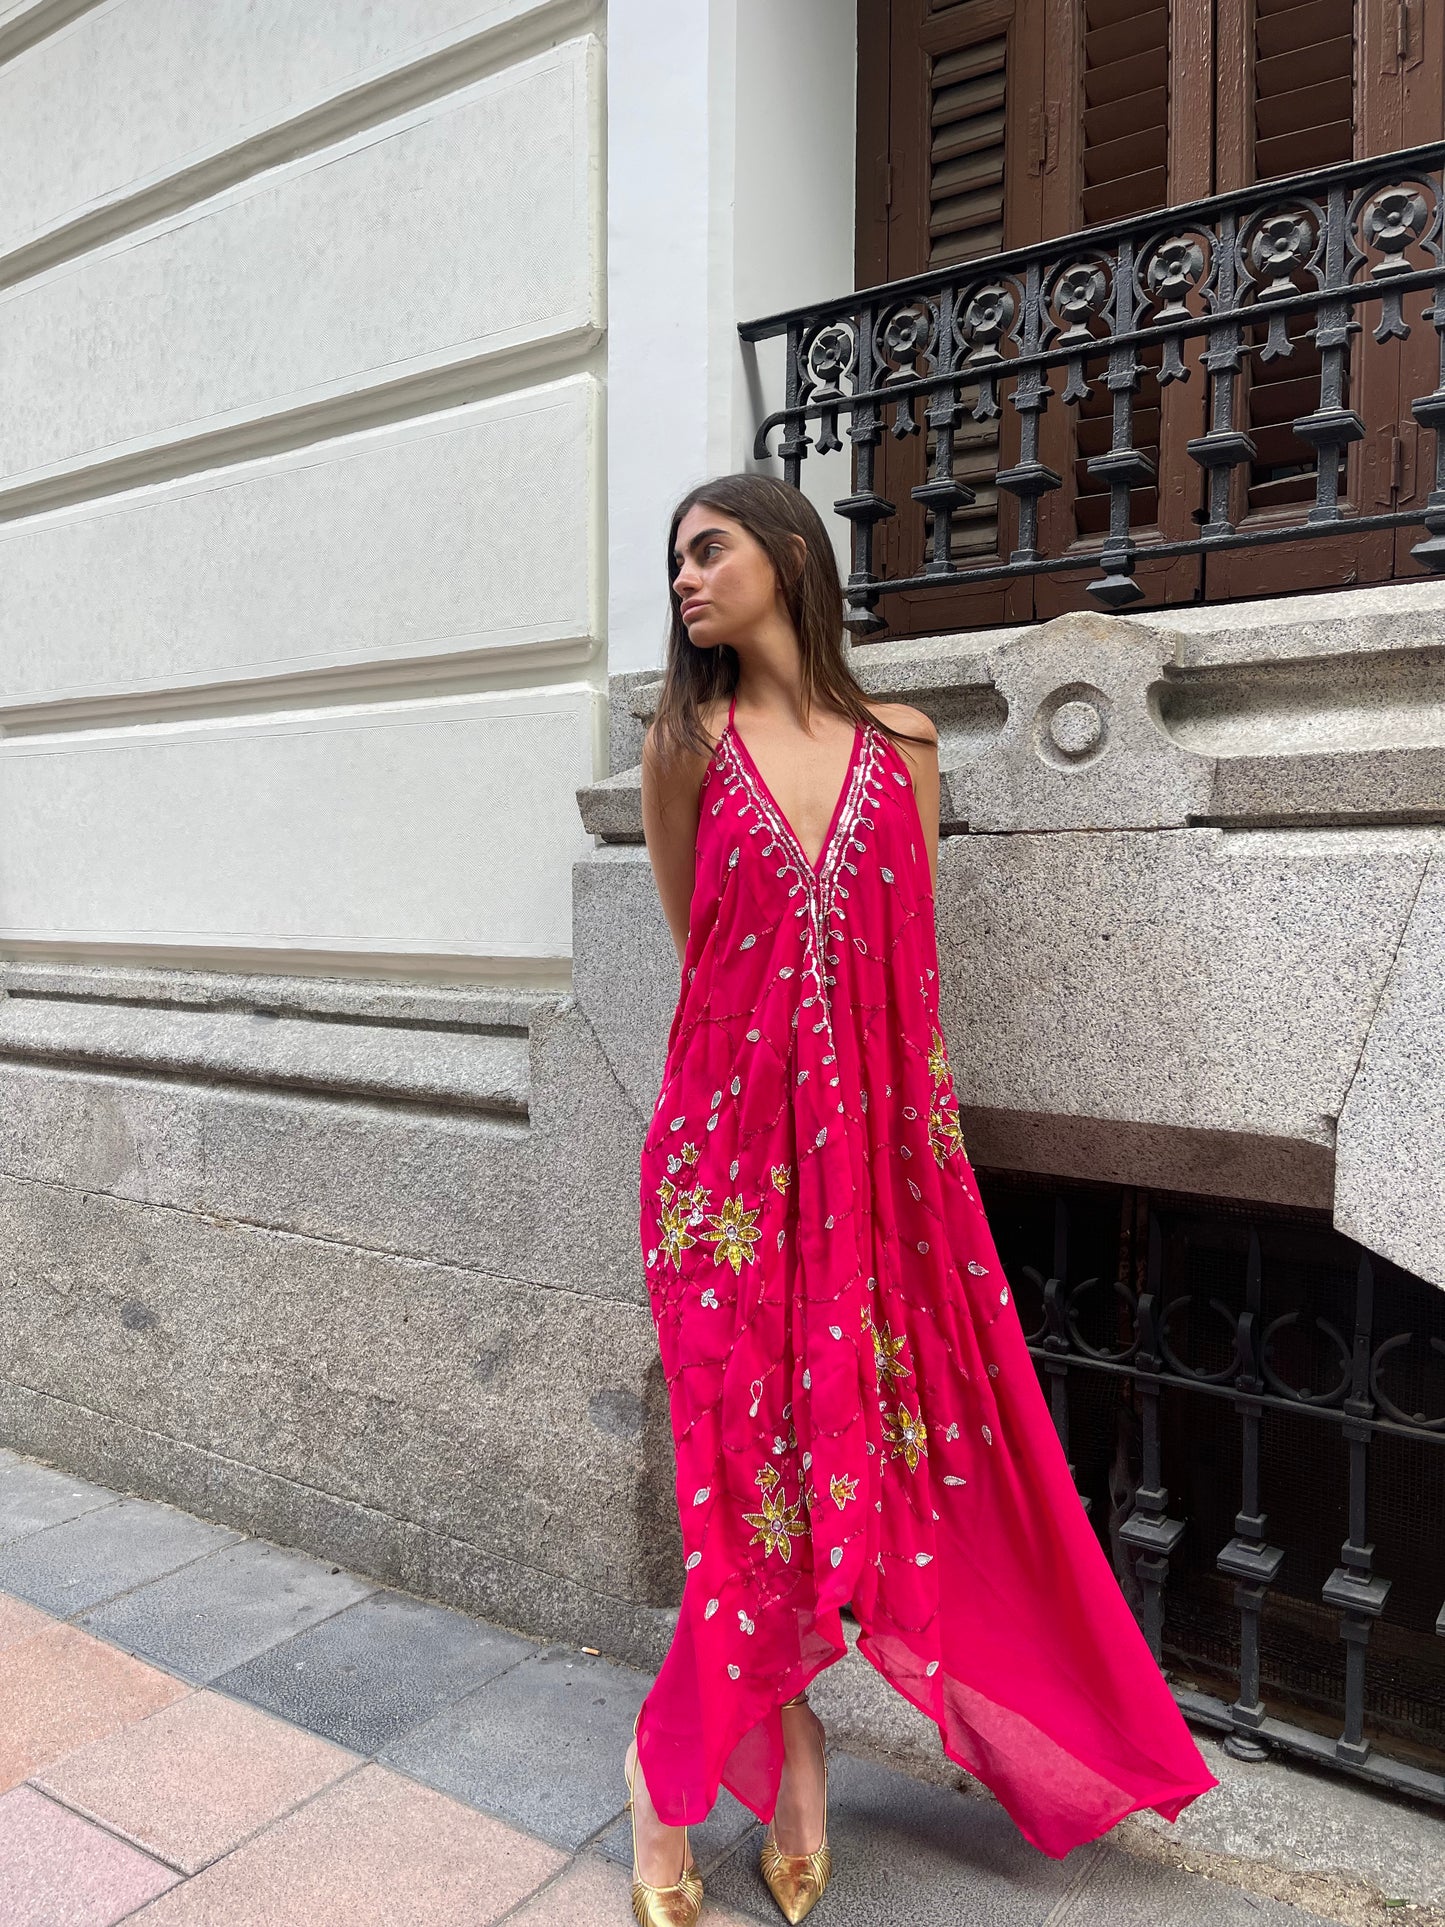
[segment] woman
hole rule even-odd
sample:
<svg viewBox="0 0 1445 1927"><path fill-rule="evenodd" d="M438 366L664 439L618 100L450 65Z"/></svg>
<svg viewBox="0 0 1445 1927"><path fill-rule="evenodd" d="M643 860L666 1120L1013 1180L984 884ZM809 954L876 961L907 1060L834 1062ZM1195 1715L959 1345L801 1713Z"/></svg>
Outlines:
<svg viewBox="0 0 1445 1927"><path fill-rule="evenodd" d="M934 907L940 810L936 730L916 708L866 701L845 660L840 581L823 523L800 491L764 476L735 474L692 491L670 527L671 631L663 692L643 749L643 826L681 968L680 993L641 1167L641 1236L676 1449L686 1579L674 1641L641 1711L626 1766L634 1828L634 1914L643 1923L695 1921L703 1896L685 1837L725 1785L769 1826L762 1871L788 1920L802 1920L829 1878L822 1726L802 1697L809 1680L846 1651L839 1609L851 1605L864 1657L937 1724L945 1754L987 1784L1036 1847L1058 1857L1144 1806L1170 1818L1213 1784L1075 1496L972 1179L940 1020Z"/></svg>

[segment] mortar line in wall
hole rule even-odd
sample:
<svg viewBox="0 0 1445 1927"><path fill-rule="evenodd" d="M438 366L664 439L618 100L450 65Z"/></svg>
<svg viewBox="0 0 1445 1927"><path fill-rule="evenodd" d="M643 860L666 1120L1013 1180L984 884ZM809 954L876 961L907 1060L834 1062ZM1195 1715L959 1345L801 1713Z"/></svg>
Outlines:
<svg viewBox="0 0 1445 1927"><path fill-rule="evenodd" d="M520 390L578 375L595 374L601 331L595 322L583 321L542 338L479 353L400 376L363 378L340 396L296 400L225 426L206 429L190 438L165 441L102 461L88 455L39 478L0 489L0 523L13 522L59 508L95 502L211 470L229 469L380 428L444 413L474 403L513 396Z"/></svg>
<svg viewBox="0 0 1445 1927"><path fill-rule="evenodd" d="M626 1309L641 1314L647 1309L640 1300L599 1296L547 1280L496 1272L455 1259L427 1258L381 1246L310 1232L303 1232L245 1217L232 1217L165 1202L130 1198L98 1187L80 1187L20 1174L0 1167L0 1180L29 1185L71 1197L100 1198L130 1208L172 1213L188 1220L211 1223L219 1228L245 1227L279 1238L383 1257L394 1263L425 1269L455 1272L463 1278L478 1278L490 1283L551 1292L586 1303Z"/></svg>
<svg viewBox="0 0 1445 1927"><path fill-rule="evenodd" d="M127 1063L115 1057L87 1056L75 1050L20 1050L11 1042L0 1044L0 1069L42 1069L71 1077L147 1083L169 1088L193 1088L230 1093L276 1095L339 1107L352 1114L373 1110L388 1117L396 1113L463 1122L488 1131L504 1142L523 1142L532 1135L528 1112L488 1107L474 1100L469 1102L359 1090L354 1086L308 1082L273 1071L251 1076L218 1065L202 1070L161 1062L138 1060Z"/></svg>
<svg viewBox="0 0 1445 1927"><path fill-rule="evenodd" d="M66 1400L14 1377L0 1380L0 1393L8 1384L49 1405L84 1413L88 1416L147 1438L197 1454L251 1475L256 1475L300 1493L309 1494L334 1506L350 1507L375 1519L397 1526L440 1544L476 1554L494 1564L537 1577L555 1586L560 1582L591 1599L602 1601L633 1612L654 1612L660 1609L590 1586L584 1586L563 1574L474 1543L405 1516L387 1512L362 1500L331 1492L290 1476L234 1458L212 1446L206 1446L137 1424L119 1415L108 1413L77 1400ZM537 1644L536 1635L496 1619L484 1622ZM231 1526L245 1538L261 1541L261 1534ZM144 1502L165 1504L178 1511L186 1511L185 1507L168 1500ZM306 1552L305 1557L317 1559L317 1563L340 1564L335 1560L319 1559L315 1553ZM26 1458L37 1456L12 1444L10 1448ZM378 1589L390 1583L378 1578L375 1582ZM413 1592L410 1596L427 1600L427 1595ZM393 1586L392 1590L409 1591L405 1586ZM280 1545L278 1541L264 1539L263 1543ZM288 1549L304 1552L304 1547L294 1546ZM471 1613L470 1617L481 1618L480 1613ZM569 1644L559 1640L550 1643ZM372 1575L358 1574L363 1579ZM139 1494L125 1495L140 1498Z"/></svg>
<svg viewBox="0 0 1445 1927"><path fill-rule="evenodd" d="M1422 893L1440 857L1437 850L1427 854L1408 907L1401 920L1397 937L1392 947L1389 962L1371 1005L1354 1063L1344 1090L1335 1121L1336 1129L1348 1106L1354 1085L1360 1074L1373 1030L1380 1009L1397 973L1400 957Z"/></svg>
<svg viewBox="0 0 1445 1927"><path fill-rule="evenodd" d="M601 0L541 0L529 13L486 28L350 87L343 84L331 95L189 165L176 168L143 188L58 226L0 256L0 288L12 286L292 162L307 157L550 50L561 41L602 31ZM73 5L61 25L93 6L96 0ZM0 66L10 57L0 39Z"/></svg>

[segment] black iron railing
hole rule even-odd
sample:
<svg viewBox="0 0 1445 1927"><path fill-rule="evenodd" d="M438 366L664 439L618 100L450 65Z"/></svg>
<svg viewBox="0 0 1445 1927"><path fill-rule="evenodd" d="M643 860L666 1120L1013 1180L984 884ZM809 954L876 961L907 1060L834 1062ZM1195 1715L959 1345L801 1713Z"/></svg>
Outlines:
<svg viewBox="0 0 1445 1927"><path fill-rule="evenodd" d="M1225 1734L1225 1747L1240 1758L1262 1758L1271 1747L1445 1805L1445 1456L1445 1294L1375 1258L1307 1214L983 1173L980 1183L1070 1467L1153 1649L1188 1716Z"/></svg>
<svg viewBox="0 0 1445 1927"><path fill-rule="evenodd" d="M1109 494L1108 523L1090 593L1107 607L1124 608L1142 594L1135 574L1140 557L1192 555L1423 523L1426 535L1410 552L1429 570L1445 570L1445 194L1445 145L1434 144L1264 184L874 288L740 326L745 342L786 335L786 404L761 423L754 448L759 459L775 451L795 485L808 451L841 452L840 420L855 456L853 488L835 507L853 526L848 626L863 635L887 626L875 610L883 594L1074 570L1090 559L1069 545L1052 555L1040 548L1039 501L1063 482L1041 457L1041 424L1049 404L1075 409L1101 394L1110 418L1110 445L1081 465ZM1378 344L1411 335L1403 297L1423 288L1432 298L1422 315L1437 333L1437 386L1408 402L1415 420L1437 433L1433 487L1423 508L1350 514L1340 501L1342 458L1367 427L1350 402L1352 365L1365 326ZM1240 386L1248 368L1292 356L1307 337L1319 357L1315 405L1290 425L1314 454L1314 499L1302 519L1240 526L1238 474L1256 459ZM1190 379L1192 358L1208 388L1203 431L1186 442L1208 504L1193 517L1198 533L1174 538L1131 526L1131 493L1162 478L1135 433L1135 403L1145 369L1163 387ZM976 493L955 474L955 443L965 420L998 421L1006 398L1018 415L1018 450L992 479L1016 504L1017 540L1009 556L967 566L955 552L952 527ZM929 474L909 492L932 516L930 552L921 573L887 578L877 570L876 530L899 512L876 488L879 442L918 435L926 424L934 442ZM1292 316L1312 324L1290 332Z"/></svg>

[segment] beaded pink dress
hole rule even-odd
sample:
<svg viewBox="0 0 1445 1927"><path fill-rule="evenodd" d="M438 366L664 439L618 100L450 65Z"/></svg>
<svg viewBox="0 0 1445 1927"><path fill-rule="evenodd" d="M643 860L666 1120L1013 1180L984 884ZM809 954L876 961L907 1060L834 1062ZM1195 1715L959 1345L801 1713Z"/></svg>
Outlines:
<svg viewBox="0 0 1445 1927"><path fill-rule="evenodd" d="M731 712L703 779L689 934L661 1088L641 1159L641 1245L670 1405L686 1575L676 1632L639 1721L639 1760L658 1815L672 1825L701 1822L724 1784L763 1821L772 1817L784 1758L779 1706L846 1651L838 1609L852 1603L862 1654L937 1725L944 1753L989 1786L1032 1844L1057 1857L1144 1806L1170 1819L1214 1782L1137 1627L1074 1490L972 1179L938 1009L938 960L929 862L907 762L882 731L860 725L823 849L811 864L740 739Z"/></svg>

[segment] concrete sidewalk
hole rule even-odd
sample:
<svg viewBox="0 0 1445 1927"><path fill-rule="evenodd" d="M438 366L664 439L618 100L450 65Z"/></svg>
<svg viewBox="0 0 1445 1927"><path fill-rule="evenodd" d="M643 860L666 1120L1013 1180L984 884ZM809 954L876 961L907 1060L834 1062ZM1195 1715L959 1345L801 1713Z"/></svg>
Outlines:
<svg viewBox="0 0 1445 1927"><path fill-rule="evenodd" d="M629 1920L630 1843L621 1762L648 1677L580 1650L541 1645L163 1506L127 1499L0 1450L0 1927L381 1927L474 1927L503 1920L533 1927L620 1927ZM869 1712L877 1676L854 1655L821 1678L814 1697L833 1734L830 1829L836 1872L818 1926L1135 1927L1308 1927L1314 1921L1445 1923L1445 1825L1426 1813L1271 1766L1241 1769L1207 1748L1225 1783L1174 1830L1137 1819L1058 1863L1027 1847L1003 1813L940 1758L932 1728L907 1705L886 1705L886 1719L903 1721L895 1746ZM781 1920L756 1870L761 1828L726 1793L693 1841L716 1927ZM933 1761L924 1780L896 1765L931 1736ZM1268 1839L1269 1802L1295 1816L1291 1841Z"/></svg>

